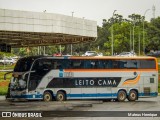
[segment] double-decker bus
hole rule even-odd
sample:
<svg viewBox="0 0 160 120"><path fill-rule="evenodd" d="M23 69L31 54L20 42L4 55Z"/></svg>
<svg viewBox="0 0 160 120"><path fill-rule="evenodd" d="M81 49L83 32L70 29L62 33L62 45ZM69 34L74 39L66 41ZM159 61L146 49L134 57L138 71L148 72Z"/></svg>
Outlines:
<svg viewBox="0 0 160 120"><path fill-rule="evenodd" d="M158 68L157 59L153 57L111 57L107 56L99 57L63 57L54 57L34 56L19 59L14 69L12 77L10 82L9 87L7 98L10 99L15 99L22 98L28 100L38 100L51 101L53 100L62 101L70 99L114 99L120 101L124 101L127 99L130 101L134 101L141 97L156 97L158 94Z"/></svg>

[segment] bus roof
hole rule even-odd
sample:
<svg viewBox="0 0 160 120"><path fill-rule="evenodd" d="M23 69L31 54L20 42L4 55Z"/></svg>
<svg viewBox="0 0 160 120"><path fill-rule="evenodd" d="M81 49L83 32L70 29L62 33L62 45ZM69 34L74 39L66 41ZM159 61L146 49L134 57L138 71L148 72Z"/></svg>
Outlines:
<svg viewBox="0 0 160 120"><path fill-rule="evenodd" d="M129 57L115 56L28 56L30 57L26 57L24 58L36 59L43 58L58 59L157 59L155 57L147 56L137 56Z"/></svg>
<svg viewBox="0 0 160 120"><path fill-rule="evenodd" d="M157 59L155 57L145 56L137 56L129 57L115 56L90 56L92 57L88 56L90 57L86 56L79 56L75 57L77 56L73 56L68 59Z"/></svg>

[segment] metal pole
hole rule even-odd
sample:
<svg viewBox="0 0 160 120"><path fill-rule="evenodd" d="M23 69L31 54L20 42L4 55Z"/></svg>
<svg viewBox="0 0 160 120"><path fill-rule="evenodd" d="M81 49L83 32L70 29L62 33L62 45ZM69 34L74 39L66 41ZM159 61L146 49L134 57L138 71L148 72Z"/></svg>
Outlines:
<svg viewBox="0 0 160 120"><path fill-rule="evenodd" d="M112 52L112 57L113 55L113 38L114 40L113 31L113 19L114 13L118 10L114 10L112 17L112 25L111 29L112 33L111 31L112 41L112 46L111 44Z"/></svg>
<svg viewBox="0 0 160 120"><path fill-rule="evenodd" d="M38 55L40 55L40 47L38 45Z"/></svg>
<svg viewBox="0 0 160 120"><path fill-rule="evenodd" d="M140 49L141 51L140 46L140 29L139 32L139 57L140 55Z"/></svg>
<svg viewBox="0 0 160 120"><path fill-rule="evenodd" d="M30 53L29 47L28 45L27 50L27 56L29 56L29 51Z"/></svg>
<svg viewBox="0 0 160 120"><path fill-rule="evenodd" d="M132 47L131 43L132 44L131 42L132 38L131 33L132 35L132 30L130 26L130 52L132 50L131 45Z"/></svg>
<svg viewBox="0 0 160 120"><path fill-rule="evenodd" d="M71 56L72 54L72 43L71 45Z"/></svg>
<svg viewBox="0 0 160 120"><path fill-rule="evenodd" d="M111 34L112 38L112 42L111 46L112 50L112 57L113 55L113 26L112 24L111 30L112 30Z"/></svg>
<svg viewBox="0 0 160 120"><path fill-rule="evenodd" d="M44 56L45 54L45 45L44 47Z"/></svg>
<svg viewBox="0 0 160 120"><path fill-rule="evenodd" d="M72 54L72 42L70 48L71 46L71 56ZM73 21L73 16L74 12L72 12L72 19Z"/></svg>
<svg viewBox="0 0 160 120"><path fill-rule="evenodd" d="M60 48L60 55L62 53L61 50L61 45L59 46Z"/></svg>
<svg viewBox="0 0 160 120"><path fill-rule="evenodd" d="M3 69L5 69L6 59L5 54L3 55L4 63Z"/></svg>
<svg viewBox="0 0 160 120"><path fill-rule="evenodd" d="M42 55L41 45L40 47L39 45L40 49L40 55Z"/></svg>
<svg viewBox="0 0 160 120"><path fill-rule="evenodd" d="M145 38L144 33L144 24L145 16L148 10L149 11L151 9L147 9L144 14L143 25L143 53L145 49L145 45L144 36Z"/></svg>
<svg viewBox="0 0 160 120"><path fill-rule="evenodd" d="M133 53L134 51L134 31L135 23L133 26Z"/></svg>

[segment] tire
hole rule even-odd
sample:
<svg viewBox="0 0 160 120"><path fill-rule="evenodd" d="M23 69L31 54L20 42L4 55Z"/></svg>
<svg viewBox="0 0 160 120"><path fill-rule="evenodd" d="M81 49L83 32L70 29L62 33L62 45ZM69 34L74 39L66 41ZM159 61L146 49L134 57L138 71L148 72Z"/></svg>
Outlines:
<svg viewBox="0 0 160 120"><path fill-rule="evenodd" d="M138 96L137 97L137 92L135 90L131 90L129 94L128 99L130 101L136 101Z"/></svg>
<svg viewBox="0 0 160 120"><path fill-rule="evenodd" d="M54 100L53 99L53 98L50 92L45 92L43 96L43 100L47 102L50 101Z"/></svg>
<svg viewBox="0 0 160 120"><path fill-rule="evenodd" d="M124 102L126 98L126 96L127 96L125 91L121 90L118 92L118 94L117 98L119 102Z"/></svg>
<svg viewBox="0 0 160 120"><path fill-rule="evenodd" d="M58 91L56 96L56 100L59 101L65 101L66 99L66 94L64 92L60 91Z"/></svg>

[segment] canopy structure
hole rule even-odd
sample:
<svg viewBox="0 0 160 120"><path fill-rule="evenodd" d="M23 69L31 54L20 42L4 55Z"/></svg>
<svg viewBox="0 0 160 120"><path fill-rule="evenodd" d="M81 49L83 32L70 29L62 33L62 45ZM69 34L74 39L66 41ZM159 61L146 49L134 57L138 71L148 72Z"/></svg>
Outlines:
<svg viewBox="0 0 160 120"><path fill-rule="evenodd" d="M89 20L82 18L77 18L75 17L58 14L52 13L36 12L22 11L14 10L0 9L0 44L6 44L11 46L12 47L18 47L39 46L43 46L59 44L65 44L82 42L93 41L96 39L97 35L97 23L98 22Z"/></svg>

